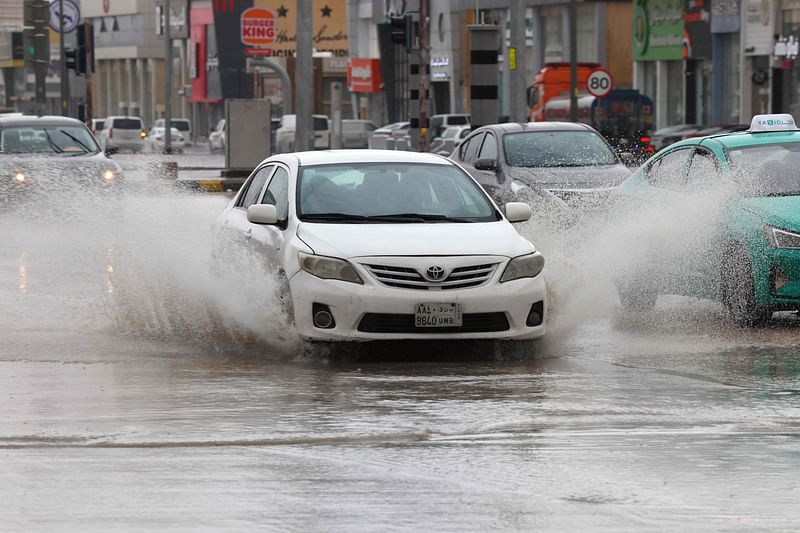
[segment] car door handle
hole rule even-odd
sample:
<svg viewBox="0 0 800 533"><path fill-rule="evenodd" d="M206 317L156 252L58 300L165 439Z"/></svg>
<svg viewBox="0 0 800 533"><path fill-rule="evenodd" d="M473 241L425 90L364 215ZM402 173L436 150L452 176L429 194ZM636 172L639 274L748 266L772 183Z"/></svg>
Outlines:
<svg viewBox="0 0 800 533"><path fill-rule="evenodd" d="M252 229L249 229L245 234L245 239L249 239L248 240L252 237Z"/></svg>

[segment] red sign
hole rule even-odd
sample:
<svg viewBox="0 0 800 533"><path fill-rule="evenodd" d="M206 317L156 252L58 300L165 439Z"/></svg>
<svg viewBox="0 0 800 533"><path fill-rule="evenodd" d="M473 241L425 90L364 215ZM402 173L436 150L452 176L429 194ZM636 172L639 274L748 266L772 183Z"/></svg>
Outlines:
<svg viewBox="0 0 800 533"><path fill-rule="evenodd" d="M275 18L272 12L266 9L253 7L245 10L241 16L241 40L243 44L253 46L269 44L274 41L276 32Z"/></svg>
<svg viewBox="0 0 800 533"><path fill-rule="evenodd" d="M383 82L380 67L380 63L378 59L364 58L351 58L348 63L347 70L347 82L350 92L376 93L383 90Z"/></svg>

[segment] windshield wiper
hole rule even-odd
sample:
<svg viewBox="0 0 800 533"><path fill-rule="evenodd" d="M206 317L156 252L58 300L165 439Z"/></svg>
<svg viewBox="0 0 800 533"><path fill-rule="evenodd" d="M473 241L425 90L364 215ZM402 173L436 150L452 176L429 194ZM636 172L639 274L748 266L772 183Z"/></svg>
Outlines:
<svg viewBox="0 0 800 533"><path fill-rule="evenodd" d="M84 150L84 153L89 153L91 150L84 143L74 136L65 130L61 129L60 132L61 133L68 137L74 142L81 148Z"/></svg>
<svg viewBox="0 0 800 533"><path fill-rule="evenodd" d="M367 220L367 216L335 212L329 212L327 213L315 213L303 214L300 216L301 220L339 221L345 221L362 222Z"/></svg>
<svg viewBox="0 0 800 533"><path fill-rule="evenodd" d="M455 217L450 217L445 215L437 214L404 213L380 215L362 215L331 212L329 213L319 213L303 214L300 216L301 220L306 220L356 222L375 222L398 223L422 223L431 221L452 222L462 222L467 223L476 221L471 219Z"/></svg>
<svg viewBox="0 0 800 533"><path fill-rule="evenodd" d="M53 141L47 129L42 130L44 131L46 138L51 148L57 153L63 153L64 150Z"/></svg>

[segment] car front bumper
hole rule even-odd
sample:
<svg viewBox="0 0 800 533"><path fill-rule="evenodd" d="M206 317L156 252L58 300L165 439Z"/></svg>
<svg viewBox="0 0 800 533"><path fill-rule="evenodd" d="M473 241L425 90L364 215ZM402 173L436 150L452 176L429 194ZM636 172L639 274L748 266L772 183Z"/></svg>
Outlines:
<svg viewBox="0 0 800 533"><path fill-rule="evenodd" d="M301 338L314 341L353 341L419 339L494 339L517 340L538 338L544 335L546 320L546 293L544 275L501 283L493 279L484 286L444 291L427 291L387 287L376 283L367 282L363 285L336 280L321 279L301 270L289 280L296 328ZM416 305L421 303L459 303L463 314L463 326L459 328L414 328L414 312ZM314 304L328 306L335 322L334 328L325 329L314 326L312 315ZM533 305L538 303L541 307L540 321L534 326L525 325Z"/></svg>

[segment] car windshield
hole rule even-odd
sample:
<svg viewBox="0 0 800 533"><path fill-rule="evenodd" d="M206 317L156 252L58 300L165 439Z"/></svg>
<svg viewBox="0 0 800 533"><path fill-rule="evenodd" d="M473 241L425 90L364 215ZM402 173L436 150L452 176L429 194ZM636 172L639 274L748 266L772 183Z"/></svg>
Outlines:
<svg viewBox="0 0 800 533"><path fill-rule="evenodd" d="M26 153L72 155L90 153L96 153L100 150L93 137L87 128L82 126L54 126L22 126L5 128L0 131L0 152L22 154Z"/></svg>
<svg viewBox="0 0 800 533"><path fill-rule="evenodd" d="M617 157L601 136L591 131L531 131L506 134L503 138L507 164L512 167L571 167L605 165L613 165L617 163Z"/></svg>
<svg viewBox="0 0 800 533"><path fill-rule="evenodd" d="M727 151L728 159L736 182L743 195L753 197L784 196L800 196L800 142L762 145L734 148Z"/></svg>
<svg viewBox="0 0 800 533"><path fill-rule="evenodd" d="M298 215L301 220L334 223L407 223L440 222L479 222L501 220L500 215L481 190L469 176L453 165L445 164L354 163L310 166L301 168L298 181Z"/></svg>
<svg viewBox="0 0 800 533"><path fill-rule="evenodd" d="M323 131L328 129L328 122L327 118L319 117L313 117L313 129L316 131Z"/></svg>
<svg viewBox="0 0 800 533"><path fill-rule="evenodd" d="M171 126L182 132L188 132L190 128L189 126L189 122L187 121L171 121Z"/></svg>

